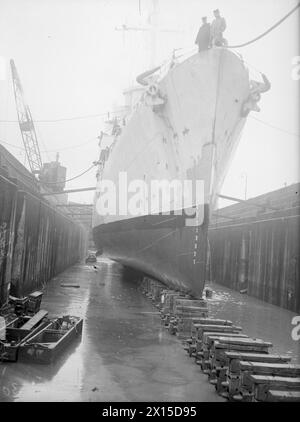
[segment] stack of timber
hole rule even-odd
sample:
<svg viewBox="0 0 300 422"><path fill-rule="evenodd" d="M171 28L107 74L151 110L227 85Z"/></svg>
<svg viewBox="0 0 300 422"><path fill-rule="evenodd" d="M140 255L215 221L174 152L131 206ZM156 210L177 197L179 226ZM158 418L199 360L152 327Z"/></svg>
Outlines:
<svg viewBox="0 0 300 422"><path fill-rule="evenodd" d="M277 364L288 364L291 360L290 356L276 355L270 354L254 353L234 351L225 352L226 360L226 364L228 368L227 381L228 379L228 388L229 398L232 400L240 400L244 397L245 402L247 394L241 394L242 390L241 380L242 376L242 372L241 365L244 361L249 362L260 362L268 365Z"/></svg>
<svg viewBox="0 0 300 422"><path fill-rule="evenodd" d="M248 361L240 362L240 369L241 373L240 380L239 395L233 396L236 400L240 400L273 401L275 396L280 397L283 402L284 397L289 397L288 393L292 393L290 396L299 400L300 390L300 365L295 365L288 363L277 363ZM270 391L272 391L271 396L272 400L270 400Z"/></svg>
<svg viewBox="0 0 300 422"><path fill-rule="evenodd" d="M269 353L273 343L254 338L250 338L245 334L241 333L241 327L234 326L231 321L225 320L204 319L193 325L190 339L186 342L185 349L208 377L209 382L215 386L217 393L231 401L300 401L300 365L290 363L291 357L283 356Z"/></svg>
<svg viewBox="0 0 300 422"><path fill-rule="evenodd" d="M197 299L193 298L188 294L176 290L168 289L162 283L145 276L141 284L141 290L147 297L151 299L155 306L159 309L161 314L162 324L168 329L170 333L181 339L185 339L189 337L191 332L192 322L198 321L199 319L207 316L208 311L206 302L202 299Z"/></svg>
<svg viewBox="0 0 300 422"><path fill-rule="evenodd" d="M176 331L177 336L181 339L185 339L190 337L191 329L193 323L198 321L200 317L201 318L207 317L208 312L207 303L202 299L195 300L191 299L180 299L175 299L174 318L174 327Z"/></svg>
<svg viewBox="0 0 300 422"><path fill-rule="evenodd" d="M145 276L140 286L142 291L160 311L163 326L171 333L181 339L185 350L188 354L208 377L209 382L214 385L217 393L230 401L242 401L246 402L265 401L277 401L281 402L300 401L300 365L290 363L291 357L271 353L272 343L256 338L251 338L242 332L242 327L234 325L232 321L221 319L209 318L207 305L203 299L196 299L185 293L167 288L162 283Z"/></svg>
<svg viewBox="0 0 300 422"><path fill-rule="evenodd" d="M191 338L187 339L185 348L188 352L190 356L191 357L196 357L196 352L200 351L198 350L200 346L200 342L198 330L199 329L203 328L203 325L212 325L231 326L233 325L231 321L227 320L217 319L204 318L200 318L198 321L194 320L192 324L191 331Z"/></svg>

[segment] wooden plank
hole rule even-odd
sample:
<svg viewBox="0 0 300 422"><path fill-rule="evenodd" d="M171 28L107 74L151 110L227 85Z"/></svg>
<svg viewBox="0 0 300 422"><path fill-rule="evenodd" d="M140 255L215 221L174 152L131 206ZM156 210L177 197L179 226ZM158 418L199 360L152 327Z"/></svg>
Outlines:
<svg viewBox="0 0 300 422"><path fill-rule="evenodd" d="M193 320L196 316L196 318L205 317L207 316L208 312L204 310L200 310L202 311L192 312L178 312L174 314L175 317L182 320L188 320L190 321L190 325L192 326Z"/></svg>
<svg viewBox="0 0 300 422"><path fill-rule="evenodd" d="M233 338L245 338L249 337L245 334L237 333L230 333L232 332L227 333L223 333L217 334L216 332L214 333L207 332L203 334L202 342L203 344L207 344L210 345L213 341L220 340L220 338L228 337Z"/></svg>
<svg viewBox="0 0 300 422"><path fill-rule="evenodd" d="M213 325L207 324L209 325L202 325L202 326L198 328L198 337L202 338L201 337L205 331L216 332L230 332L237 333L243 330L241 329L243 328L236 326L231 326L217 325Z"/></svg>
<svg viewBox="0 0 300 422"><path fill-rule="evenodd" d="M198 352L202 350L202 347L206 347L211 346L210 342L219 340L221 337L225 337L227 336L232 338L233 337L247 337L247 335L245 334L229 332L228 333L220 332L221 333L216 332L212 332L208 331L203 333L202 339L197 339L196 342L196 351ZM215 337L211 340L210 341L210 337Z"/></svg>
<svg viewBox="0 0 300 422"><path fill-rule="evenodd" d="M263 341L264 340L253 338L241 338L237 340L236 338L224 338L224 342L221 338L220 343L224 343L228 345L233 344L245 345L250 346L261 346L272 347L272 343Z"/></svg>
<svg viewBox="0 0 300 422"><path fill-rule="evenodd" d="M188 307L193 306L191 307L196 307L201 306L199 307L207 306L207 302L206 301L202 299L196 300L184 298L177 298L179 299L175 299L175 305L176 307L180 307L185 306L183 307Z"/></svg>
<svg viewBox="0 0 300 422"><path fill-rule="evenodd" d="M267 394L266 401L269 402L300 402L300 391L285 391L273 390L269 390Z"/></svg>
<svg viewBox="0 0 300 422"><path fill-rule="evenodd" d="M242 361L240 364L240 370L254 373L260 375L269 375L280 376L295 377L300 376L300 365L294 364L271 363L259 362Z"/></svg>
<svg viewBox="0 0 300 422"><path fill-rule="evenodd" d="M232 321L228 320L220 319L202 318L201 317L195 325L194 323L195 328L200 327L204 325L220 325L231 326L233 325Z"/></svg>
<svg viewBox="0 0 300 422"><path fill-rule="evenodd" d="M264 353L252 353L236 351L224 351L225 355L229 362L229 371L232 373L240 373L240 362L247 361L263 362L270 363L286 363L291 361L291 357L283 355L275 355Z"/></svg>
<svg viewBox="0 0 300 422"><path fill-rule="evenodd" d="M28 297L33 298L37 298L43 295L43 292L41 291L36 291L28 295Z"/></svg>
<svg viewBox="0 0 300 422"><path fill-rule="evenodd" d="M178 314L189 314L206 313L207 315L208 311L208 308L204 307L176 307L176 310L173 312L177 315Z"/></svg>
<svg viewBox="0 0 300 422"><path fill-rule="evenodd" d="M269 354L267 355L259 353L247 353L236 351L226 351L225 353L228 358L233 359L238 359L244 361L269 362L278 363L283 362L281 363L289 362L291 361L291 357L287 355L277 355Z"/></svg>
<svg viewBox="0 0 300 422"><path fill-rule="evenodd" d="M28 321L21 327L19 328L22 330L30 330L39 323L42 319L48 315L48 311L42 310L41 310L37 313Z"/></svg>
<svg viewBox="0 0 300 422"><path fill-rule="evenodd" d="M272 385L277 383L278 385L283 384L291 385L292 386L296 387L300 387L300 377L295 378L291 377L272 376L268 375L261 375L249 374L248 376L251 381L256 384L272 384Z"/></svg>
<svg viewBox="0 0 300 422"><path fill-rule="evenodd" d="M278 376L258 375L248 374L248 381L249 379L252 383L250 392L254 393L254 398L259 401L267 401L268 390L287 390L300 391L300 378L284 377Z"/></svg>
<svg viewBox="0 0 300 422"><path fill-rule="evenodd" d="M217 360L219 356L222 356L222 359L227 359L225 352L228 351L237 350L240 352L245 352L268 353L268 350L271 345L271 343L263 341L259 339L247 338L237 338L221 337L219 340L214 342L212 346L212 353Z"/></svg>

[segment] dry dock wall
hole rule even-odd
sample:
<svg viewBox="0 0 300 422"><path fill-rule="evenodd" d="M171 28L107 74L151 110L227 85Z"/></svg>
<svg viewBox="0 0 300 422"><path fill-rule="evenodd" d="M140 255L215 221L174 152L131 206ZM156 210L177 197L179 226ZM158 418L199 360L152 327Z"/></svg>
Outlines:
<svg viewBox="0 0 300 422"><path fill-rule="evenodd" d="M6 303L9 294L19 297L23 296L42 286L54 276L78 261L84 256L86 249L86 234L84 229L63 214L57 211L42 199L30 193L18 190L18 186L11 181L0 175L0 306Z"/></svg>
<svg viewBox="0 0 300 422"><path fill-rule="evenodd" d="M272 195L268 194L268 205L275 208L273 197L277 199L277 207L279 206L278 197L284 197L285 208L262 213L260 208L256 208L249 212L251 204L240 204L225 208L219 212L225 217L218 220L216 217L209 228L210 257L210 276L213 281L233 289L246 291L250 295L300 314L299 245L300 213L299 200L299 185L293 185L293 188L289 187L276 192ZM257 198L256 203L263 203L263 198ZM288 201L291 196L294 201Z"/></svg>

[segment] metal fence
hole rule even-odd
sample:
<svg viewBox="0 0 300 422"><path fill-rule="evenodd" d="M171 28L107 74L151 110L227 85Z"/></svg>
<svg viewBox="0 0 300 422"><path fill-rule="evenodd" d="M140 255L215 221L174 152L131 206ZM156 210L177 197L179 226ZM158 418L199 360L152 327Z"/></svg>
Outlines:
<svg viewBox="0 0 300 422"><path fill-rule="evenodd" d="M43 200L27 192L19 191L16 185L0 175L0 305L6 303L9 294L21 297L41 287L53 277L81 259L86 252L87 237L84 228L53 208Z"/></svg>

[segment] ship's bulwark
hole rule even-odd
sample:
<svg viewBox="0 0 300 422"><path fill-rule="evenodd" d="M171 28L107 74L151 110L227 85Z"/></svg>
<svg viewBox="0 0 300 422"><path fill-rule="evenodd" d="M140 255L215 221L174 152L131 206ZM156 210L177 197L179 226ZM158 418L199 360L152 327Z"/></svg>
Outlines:
<svg viewBox="0 0 300 422"><path fill-rule="evenodd" d="M99 173L95 199L93 222L95 243L110 258L149 274L171 286L183 289L197 296L202 294L205 278L207 239L207 232L209 213L215 201L215 195L220 189L233 154L237 146L245 120L242 116L242 108L249 95L249 75L241 59L227 49L217 48L201 52L172 67L162 79L157 82L159 92L165 101L159 110L152 108L143 96L126 121L121 134L116 138L108 159ZM128 216L104 215L98 207L102 180L111 180L117 187L120 172L126 172L128 181L141 180L149 184L154 180L182 181L187 180L201 180L204 184L205 219L199 227L187 227L180 217L169 221L170 227L166 226L167 220L158 216L149 215L144 217L132 218Z"/></svg>

